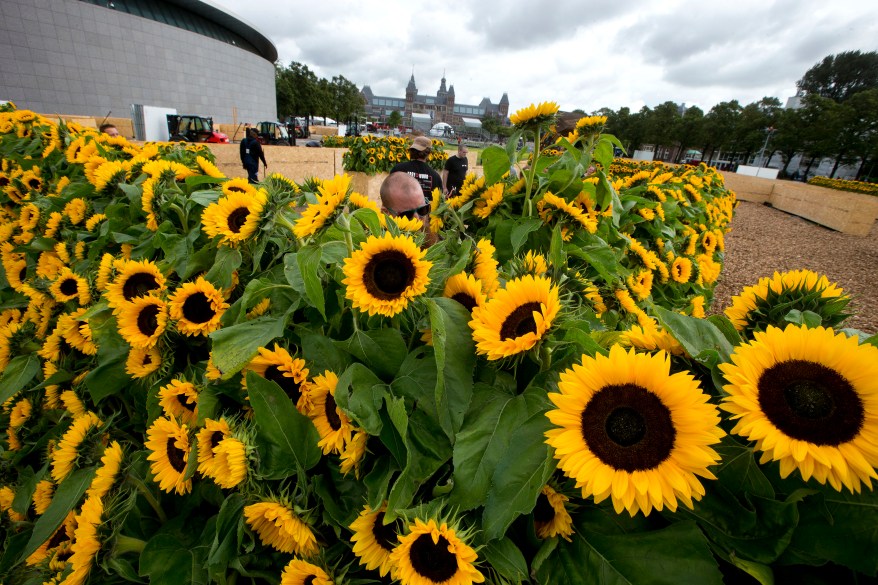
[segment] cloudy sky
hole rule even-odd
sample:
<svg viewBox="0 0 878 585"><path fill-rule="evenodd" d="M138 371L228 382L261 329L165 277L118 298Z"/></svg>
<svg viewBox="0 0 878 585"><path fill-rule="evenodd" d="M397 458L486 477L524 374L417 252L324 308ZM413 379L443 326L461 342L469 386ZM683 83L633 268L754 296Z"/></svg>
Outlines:
<svg viewBox="0 0 878 585"><path fill-rule="evenodd" d="M412 71L420 94L435 95L444 72L448 84L454 86L458 103L478 104L484 96L496 104L507 91L512 112L531 103L556 100L562 110L630 107L633 111L671 101L699 106L706 112L717 103L737 99L743 106L769 95L784 102L796 92L796 80L825 56L851 50L878 51L878 3L873 0L737 0L729 2L670 0L648 2L616 0L528 0L455 0L432 2L385 0L374 2L331 0L208 0L252 24L275 43L281 63L300 62L325 79L341 74L361 88L369 84L375 94L401 98Z"/></svg>

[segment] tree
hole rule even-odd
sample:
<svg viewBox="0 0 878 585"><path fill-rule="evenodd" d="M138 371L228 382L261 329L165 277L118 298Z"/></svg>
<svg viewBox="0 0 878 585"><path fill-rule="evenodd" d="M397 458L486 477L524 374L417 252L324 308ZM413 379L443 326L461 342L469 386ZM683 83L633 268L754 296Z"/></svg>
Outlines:
<svg viewBox="0 0 878 585"><path fill-rule="evenodd" d="M679 121L676 133L680 144L680 148L675 162L682 162L686 154L690 147L702 145L704 141L705 131L704 113L700 108L693 106L686 109L682 117Z"/></svg>
<svg viewBox="0 0 878 585"><path fill-rule="evenodd" d="M711 161L718 150L734 151L735 147L735 135L742 108L736 99L729 102L722 102L714 106L705 117L705 140L703 149L703 155L710 151L709 161Z"/></svg>
<svg viewBox="0 0 878 585"><path fill-rule="evenodd" d="M767 142L769 129L776 129L781 107L780 101L776 98L770 97L764 97L760 101L749 104L743 108L736 129L737 134L735 142L743 154L743 159L747 162L754 153L760 153ZM763 162L767 162L771 157L773 150L767 150L764 154Z"/></svg>
<svg viewBox="0 0 878 585"><path fill-rule="evenodd" d="M387 119L387 123L389 127L396 128L402 124L402 116L398 110L393 110Z"/></svg>
<svg viewBox="0 0 878 585"><path fill-rule="evenodd" d="M776 131L772 138L773 149L781 155L784 165L780 172L780 176L786 176L788 167L795 155L802 151L804 140L804 132L805 124L803 118L803 111L798 109L785 109L780 111L775 125Z"/></svg>
<svg viewBox="0 0 878 585"><path fill-rule="evenodd" d="M648 115L645 122L646 132L646 141L654 145L656 154L660 152L660 147L664 147L672 150L677 143L677 134L678 122L681 117L679 111L679 106L675 103L671 101L666 101L653 109Z"/></svg>
<svg viewBox="0 0 878 585"><path fill-rule="evenodd" d="M297 62L291 62L289 66L284 68L276 64L275 68L276 76L276 94L278 115L284 119L292 116L313 114L315 106L314 97L316 87L318 83L318 78L307 66Z"/></svg>
<svg viewBox="0 0 878 585"><path fill-rule="evenodd" d="M337 121L346 120L352 118L357 118L364 110L365 103L362 95L355 84L341 75L333 77L329 85L332 110Z"/></svg>
<svg viewBox="0 0 878 585"><path fill-rule="evenodd" d="M878 89L878 52L871 52L863 53L857 50L843 52L836 55L829 55L820 62L811 67L797 83L799 90L810 95L814 94L840 102L845 102L858 92L870 89Z"/></svg>

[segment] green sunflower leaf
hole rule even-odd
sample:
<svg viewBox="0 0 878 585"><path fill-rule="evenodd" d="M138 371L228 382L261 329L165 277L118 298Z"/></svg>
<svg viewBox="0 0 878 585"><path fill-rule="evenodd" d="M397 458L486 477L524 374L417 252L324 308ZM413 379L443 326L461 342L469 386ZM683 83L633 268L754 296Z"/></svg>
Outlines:
<svg viewBox="0 0 878 585"><path fill-rule="evenodd" d="M348 414L356 424L371 435L379 435L383 425L379 412L386 394L386 386L369 368L359 363L354 363L339 376L334 396L338 406Z"/></svg>
<svg viewBox="0 0 878 585"><path fill-rule="evenodd" d="M396 329L385 328L381 329L364 331L356 330L350 338L342 342L334 342L339 348L356 357L364 363L383 379L390 380L396 374L408 353L407 347L400 331Z"/></svg>
<svg viewBox="0 0 878 585"><path fill-rule="evenodd" d="M253 372L248 372L246 377L248 393L255 416L257 432L257 445L260 456L260 472L265 479L280 479L312 468L320 461L321 453L317 445L319 438L317 431L310 419L298 412L291 400L275 382L266 379Z"/></svg>
<svg viewBox="0 0 878 585"><path fill-rule="evenodd" d="M545 443L545 432L550 428L550 424L544 412L537 412L514 430L515 440L509 447L495 469L487 497L482 522L486 540L490 541L502 537L512 522L521 514L530 513L534 507L541 490L555 469L556 464L549 447Z"/></svg>
<svg viewBox="0 0 878 585"><path fill-rule="evenodd" d="M325 319L325 301L322 282L319 275L320 261L322 252L319 246L313 245L309 245L299 250L296 257L299 269L304 282L306 296L311 303L311 305L317 309Z"/></svg>
<svg viewBox="0 0 878 585"><path fill-rule="evenodd" d="M729 362L733 347L720 329L710 321L680 314L656 305L654 310L664 326L695 360L704 361L703 355L707 356L711 350L717 353L720 362L725 363Z"/></svg>
<svg viewBox="0 0 878 585"><path fill-rule="evenodd" d="M528 570L526 560L520 549L516 546L514 542L508 538L504 538L490 542L478 552L483 555L486 561L501 575L513 582L519 582L527 580L528 576Z"/></svg>
<svg viewBox="0 0 878 585"><path fill-rule="evenodd" d="M74 471L58 487L53 496L51 503L45 512L35 523L29 539L26 545L13 566L22 562L42 545L58 528L67 516L69 512L77 506L86 490L89 486L96 472L96 468L91 467Z"/></svg>
<svg viewBox="0 0 878 585"><path fill-rule="evenodd" d="M512 254L517 254L522 245L525 243L529 234L539 229L544 225L542 221L538 219L530 219L516 222L511 231Z"/></svg>
<svg viewBox="0 0 878 585"><path fill-rule="evenodd" d="M243 368L257 353L260 347L267 347L270 342L279 337L283 336L285 320L274 317L261 317L256 319L220 329L211 333L210 337L213 342L211 353L214 365L222 372L223 379L228 379Z"/></svg>
<svg viewBox="0 0 878 585"><path fill-rule="evenodd" d="M504 174L510 170L511 162L507 153L503 148L495 145L490 145L482 151L481 156L482 163L487 185L491 185L499 181Z"/></svg>
<svg viewBox="0 0 878 585"><path fill-rule="evenodd" d="M213 265L205 276L206 279L219 289L228 289L233 283L232 277L234 272L241 266L243 259L242 255L237 249L227 246L220 246L217 251Z"/></svg>
<svg viewBox="0 0 878 585"><path fill-rule="evenodd" d="M540 565L537 575L541 583L551 584L588 585L599 583L606 585L662 584L697 583L701 585L723 585L723 579L705 538L694 522L681 522L660 530L622 535L610 535L589 531L587 526L578 525L570 543L560 542L549 558Z"/></svg>
<svg viewBox="0 0 878 585"><path fill-rule="evenodd" d="M209 550L207 546L197 546L189 549L172 534L160 533L148 541L140 556L139 571L140 576L149 576L149 582L154 585L173 585L183 583L188 583L202 585L208 582L207 568L205 563Z"/></svg>
<svg viewBox="0 0 878 585"><path fill-rule="evenodd" d="M17 356L10 360L0 377L0 404L4 403L21 390L35 377L40 370L40 359L35 353Z"/></svg>
<svg viewBox="0 0 878 585"><path fill-rule="evenodd" d="M472 398L473 376L476 362L474 344L468 323L470 318L469 312L456 300L445 298L428 299L428 305L437 370L441 374L437 375L434 396L440 424L452 443L463 422L464 415Z"/></svg>

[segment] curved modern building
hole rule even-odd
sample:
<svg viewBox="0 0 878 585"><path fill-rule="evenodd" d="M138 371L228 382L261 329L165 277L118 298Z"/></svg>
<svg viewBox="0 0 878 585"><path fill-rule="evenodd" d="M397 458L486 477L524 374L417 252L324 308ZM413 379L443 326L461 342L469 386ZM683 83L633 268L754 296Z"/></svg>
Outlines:
<svg viewBox="0 0 878 585"><path fill-rule="evenodd" d="M276 119L275 70L277 51L270 39L242 19L204 0L1 0L0 11L0 100L12 100L18 107L46 114L81 115L101 119L107 116L132 118L132 104L176 109L178 113L212 116L217 123L252 122Z"/></svg>

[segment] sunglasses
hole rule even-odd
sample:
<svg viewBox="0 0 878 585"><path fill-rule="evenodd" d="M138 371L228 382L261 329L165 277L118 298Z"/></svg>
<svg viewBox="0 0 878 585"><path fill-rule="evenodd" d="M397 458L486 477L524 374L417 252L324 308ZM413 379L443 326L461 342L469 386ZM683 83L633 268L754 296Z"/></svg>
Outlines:
<svg viewBox="0 0 878 585"><path fill-rule="evenodd" d="M417 216L425 216L429 213L431 205L430 204L426 204L420 207L400 212L396 212L395 215L399 217L404 217L408 219L413 219Z"/></svg>

